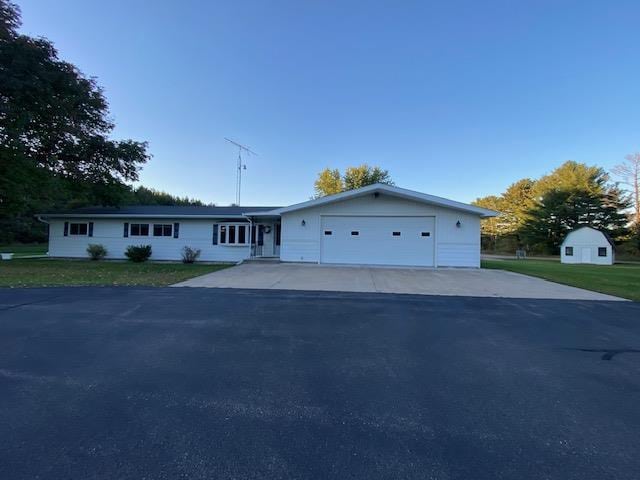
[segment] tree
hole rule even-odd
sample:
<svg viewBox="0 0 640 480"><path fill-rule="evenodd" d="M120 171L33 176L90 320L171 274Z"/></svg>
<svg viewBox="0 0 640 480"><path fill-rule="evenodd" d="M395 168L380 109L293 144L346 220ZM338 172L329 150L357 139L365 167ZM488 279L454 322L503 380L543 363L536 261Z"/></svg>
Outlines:
<svg viewBox="0 0 640 480"><path fill-rule="evenodd" d="M528 178L525 178L518 181L509 186L502 196L501 206L500 210L501 214L500 221L503 227L501 233L505 235L517 235L519 231L528 218L528 212L534 203L534 189L536 182Z"/></svg>
<svg viewBox="0 0 640 480"><path fill-rule="evenodd" d="M316 198L328 195L338 194L344 190L344 184L338 169L325 168L319 175L314 185L315 195Z"/></svg>
<svg viewBox="0 0 640 480"><path fill-rule="evenodd" d="M621 184L625 185L631 189L633 214L633 218L632 220L637 230L640 226L640 153L635 153L625 156L626 163L622 163L615 166L611 169L612 174L619 178Z"/></svg>
<svg viewBox="0 0 640 480"><path fill-rule="evenodd" d="M344 181L344 190L351 190L378 183L390 185L394 184L388 171L376 166L372 167L366 164L354 167L348 167L345 172L343 181Z"/></svg>
<svg viewBox="0 0 640 480"><path fill-rule="evenodd" d="M320 172L317 179L314 184L315 198L338 193L345 191L359 188L376 183L380 183L390 185L394 184L388 171L384 170L377 166L372 167L366 164L353 167L348 167L342 176L339 170L327 168Z"/></svg>
<svg viewBox="0 0 640 480"><path fill-rule="evenodd" d="M482 219L481 224L481 231L482 249L495 251L498 237L503 235L500 216ZM479 198L472 202L473 205L484 208L496 211L501 213L502 207L502 197L500 196L491 195L485 197Z"/></svg>
<svg viewBox="0 0 640 480"><path fill-rule="evenodd" d="M537 180L533 186L532 191L532 197L539 199L548 192L554 190L578 190L598 194L603 194L606 188L609 177L605 171L601 168L596 166L589 166L583 163L572 161L567 161L550 173Z"/></svg>
<svg viewBox="0 0 640 480"><path fill-rule="evenodd" d="M28 234L37 224L32 217L37 210L64 207L79 203L117 204L125 198L129 189L125 182L137 180L140 167L150 158L146 143L129 140L116 141L108 138L115 125L109 120L108 104L95 79L84 76L75 66L58 58L58 53L49 39L35 38L17 33L21 22L19 7L6 0L0 0L0 231L5 241Z"/></svg>
<svg viewBox="0 0 640 480"><path fill-rule="evenodd" d="M178 206L204 206L205 204L201 201L196 199L192 199L188 197L180 197L172 195L166 192L156 190L148 187L140 186L131 190L131 195L127 198L126 203L132 205L155 205Z"/></svg>
<svg viewBox="0 0 640 480"><path fill-rule="evenodd" d="M588 226L608 232L613 238L619 238L625 233L626 217L622 211L628 206L628 202L621 191L615 187L609 187L604 194L582 189L573 189L561 188L550 190L539 199L528 213L529 217L522 227L521 232L523 236L534 249L546 253L557 254L561 243L568 232L580 226Z"/></svg>

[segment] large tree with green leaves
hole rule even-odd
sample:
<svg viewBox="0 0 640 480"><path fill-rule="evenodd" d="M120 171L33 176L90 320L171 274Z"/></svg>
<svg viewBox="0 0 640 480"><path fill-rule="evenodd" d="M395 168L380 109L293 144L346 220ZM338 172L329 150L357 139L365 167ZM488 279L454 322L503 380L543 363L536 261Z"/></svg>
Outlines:
<svg viewBox="0 0 640 480"><path fill-rule="evenodd" d="M625 211L629 206L628 197L615 185L610 182L607 174L602 168L569 161L536 182L533 188L535 194L532 207L526 212L526 218L520 230L523 237L531 247L546 253L556 254L563 239L570 230L583 225L591 226L607 232L615 239L621 238L626 232L627 219Z"/></svg>
<svg viewBox="0 0 640 480"><path fill-rule="evenodd" d="M84 204L118 204L129 191L126 182L137 180L139 168L149 159L146 143L130 140L113 140L109 136L114 127L108 116L108 104L103 92L94 78L86 77L73 65L60 59L57 51L49 39L33 38L17 32L21 21L19 7L6 0L0 0L0 231L4 233L4 241L29 235L28 230L33 228L32 216L37 210Z"/></svg>
<svg viewBox="0 0 640 480"><path fill-rule="evenodd" d="M317 179L314 184L315 197L320 197L328 195L332 195L344 191L351 190L378 183L392 185L394 184L388 171L376 166L370 166L366 164L361 164L363 165L348 167L345 171L344 175L341 175L339 170L327 168L320 172Z"/></svg>

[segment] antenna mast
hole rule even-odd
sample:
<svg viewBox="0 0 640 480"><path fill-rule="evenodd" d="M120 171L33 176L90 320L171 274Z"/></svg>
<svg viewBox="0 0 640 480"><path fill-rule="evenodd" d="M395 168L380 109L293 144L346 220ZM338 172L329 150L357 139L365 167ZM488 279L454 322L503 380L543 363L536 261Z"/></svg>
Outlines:
<svg viewBox="0 0 640 480"><path fill-rule="evenodd" d="M241 189L242 169L246 170L246 166L242 160L242 152L244 151L248 154L257 156L257 153L254 152L246 146L236 142L226 137L224 137L225 140L239 148L238 149L237 168L236 191L236 205L240 206L241 196Z"/></svg>

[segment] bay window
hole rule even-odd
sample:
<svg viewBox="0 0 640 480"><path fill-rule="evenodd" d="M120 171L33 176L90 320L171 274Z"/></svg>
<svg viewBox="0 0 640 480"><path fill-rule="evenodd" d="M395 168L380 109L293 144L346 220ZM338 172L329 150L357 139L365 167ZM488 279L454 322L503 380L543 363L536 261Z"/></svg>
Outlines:
<svg viewBox="0 0 640 480"><path fill-rule="evenodd" d="M218 231L218 244L225 245L249 245L248 224L220 224Z"/></svg>

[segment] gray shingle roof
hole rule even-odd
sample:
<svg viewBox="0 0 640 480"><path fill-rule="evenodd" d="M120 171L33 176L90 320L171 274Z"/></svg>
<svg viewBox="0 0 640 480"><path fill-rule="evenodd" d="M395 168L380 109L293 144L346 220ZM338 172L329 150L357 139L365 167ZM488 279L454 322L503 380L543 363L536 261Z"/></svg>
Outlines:
<svg viewBox="0 0 640 480"><path fill-rule="evenodd" d="M282 207L270 206L226 206L222 207L214 206L181 206L142 205L138 206L104 207L86 207L70 210L44 213L39 215L45 217L53 217L76 216L82 215L91 216L124 216L128 215L137 216L165 216L169 217L176 216L199 216L214 217L218 215L226 216L235 215L240 216L246 212L259 212L272 210Z"/></svg>

